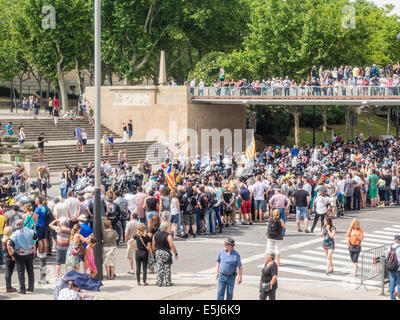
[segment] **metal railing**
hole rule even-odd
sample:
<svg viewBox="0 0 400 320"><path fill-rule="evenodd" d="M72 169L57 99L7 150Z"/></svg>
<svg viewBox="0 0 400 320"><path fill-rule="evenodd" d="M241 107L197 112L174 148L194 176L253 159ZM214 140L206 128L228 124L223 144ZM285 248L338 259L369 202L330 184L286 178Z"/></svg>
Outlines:
<svg viewBox="0 0 400 320"><path fill-rule="evenodd" d="M328 87L320 86L311 86L279 87L268 86L264 87L206 87L202 88L200 87L190 88L190 92L193 96L200 97L233 97L248 96L283 97L289 98L294 97L352 97L356 96L367 97L387 97L400 98L400 86L332 86Z"/></svg>
<svg viewBox="0 0 400 320"><path fill-rule="evenodd" d="M356 289L360 288L362 286L367 290L365 283L365 281L376 278L379 278L381 287L381 294L384 295L385 273L385 259L386 253L392 244L388 244L382 246L363 251L362 251L361 255L360 278L360 285Z"/></svg>

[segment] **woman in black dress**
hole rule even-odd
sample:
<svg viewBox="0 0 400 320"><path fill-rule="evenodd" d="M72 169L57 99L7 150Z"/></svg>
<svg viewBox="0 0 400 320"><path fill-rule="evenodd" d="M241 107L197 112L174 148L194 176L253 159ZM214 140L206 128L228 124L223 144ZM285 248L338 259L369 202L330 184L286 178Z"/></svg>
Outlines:
<svg viewBox="0 0 400 320"><path fill-rule="evenodd" d="M276 290L278 286L277 279L278 271L278 267L274 260L276 255L272 253L267 253L265 256L265 265L262 271L260 286L260 297L259 295L260 300L266 300L268 296L270 300L276 300Z"/></svg>

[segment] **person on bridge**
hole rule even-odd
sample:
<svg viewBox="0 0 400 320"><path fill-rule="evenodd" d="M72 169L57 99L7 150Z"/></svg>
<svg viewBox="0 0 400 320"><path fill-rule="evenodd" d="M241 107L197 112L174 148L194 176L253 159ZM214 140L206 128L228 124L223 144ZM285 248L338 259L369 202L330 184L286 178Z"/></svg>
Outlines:
<svg viewBox="0 0 400 320"><path fill-rule="evenodd" d="M218 283L217 300L224 300L225 294L226 291L226 300L232 300L236 276L237 274L238 276L237 284L242 284L242 275L243 269L239 253L232 248L235 246L235 242L232 238L228 238L224 243L225 247L219 254L217 259L216 276L217 281L218 279Z"/></svg>

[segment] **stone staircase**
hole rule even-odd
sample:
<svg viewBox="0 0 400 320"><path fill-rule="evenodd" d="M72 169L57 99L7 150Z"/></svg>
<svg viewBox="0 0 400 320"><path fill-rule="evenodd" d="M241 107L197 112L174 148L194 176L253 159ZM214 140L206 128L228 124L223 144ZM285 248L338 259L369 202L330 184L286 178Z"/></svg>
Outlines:
<svg viewBox="0 0 400 320"><path fill-rule="evenodd" d="M10 119L13 123L14 134L18 134L18 128L23 121L24 126L24 130L26 138L26 142L36 142L40 132L44 132L46 139L50 141L63 140L73 140L74 137L73 133L78 124L82 130L84 128L87 133L89 139L94 139L94 127L90 126L88 120L75 120L75 121L67 119L59 120L58 127L55 127L53 119L37 119L35 120L31 118L24 119L19 118L17 119ZM110 130L108 130L105 126L101 125L102 136L106 130L109 133L113 133L115 139L121 137ZM6 121L2 121L2 129L6 125Z"/></svg>
<svg viewBox="0 0 400 320"><path fill-rule="evenodd" d="M45 143L44 154L45 161L51 173L57 173L63 171L66 165L75 165L79 163L86 165L90 162L94 163L94 146L93 142L94 136L94 127L89 126L88 120L59 120L58 127L55 127L52 119L45 119L42 117L36 120L31 118L17 117L10 116L6 120L3 116L0 123L3 130L7 121L12 121L14 129L14 134L17 134L18 128L21 122L24 123L26 142L30 142L36 144L40 132L44 132L49 144ZM127 157L130 164L136 166L139 160L144 160L148 157L153 166L159 164L163 155L164 150L162 145L153 141L135 141L126 143L118 142L114 142L114 155L110 157L107 151L107 156L101 159L111 159L112 166L117 164L119 150L127 150ZM86 147L87 153L76 150L75 139L73 134L74 130L78 124L85 129L88 135L88 143ZM102 136L105 132L114 134L115 141L121 141L121 136L102 125ZM33 161L37 161L37 153L31 157Z"/></svg>
<svg viewBox="0 0 400 320"><path fill-rule="evenodd" d="M44 158L47 165L51 172L54 173L61 172L67 164L75 165L79 163L86 165L90 162L94 163L94 144L90 144L86 146L87 152L83 153L77 150L75 145L45 146L44 151ZM158 151L157 149L162 146L154 141L136 141L138 142L120 143L114 143L114 155L110 157L107 152L106 158L102 156L102 160L108 158L113 166L117 164L118 158L118 152L121 150L127 150L127 158L131 165L135 165L136 166L139 160L145 160L148 153L150 162L154 165L160 163L163 153Z"/></svg>

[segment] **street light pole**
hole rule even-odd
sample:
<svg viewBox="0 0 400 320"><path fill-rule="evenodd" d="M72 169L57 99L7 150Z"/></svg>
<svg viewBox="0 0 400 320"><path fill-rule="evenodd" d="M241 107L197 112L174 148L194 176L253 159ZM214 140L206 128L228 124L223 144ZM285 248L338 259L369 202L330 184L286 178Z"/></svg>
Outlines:
<svg viewBox="0 0 400 320"><path fill-rule="evenodd" d="M315 147L315 128L316 130L315 125L315 104L313 107L313 147Z"/></svg>
<svg viewBox="0 0 400 320"><path fill-rule="evenodd" d="M102 234L101 203L101 144L100 146L101 134L101 0L94 0L95 28L95 34L94 39L95 43L94 48L95 64L94 62L95 72L95 179L94 202L94 234L97 241L94 252L95 263L98 271L96 278L98 280L103 280L103 268L102 245Z"/></svg>

